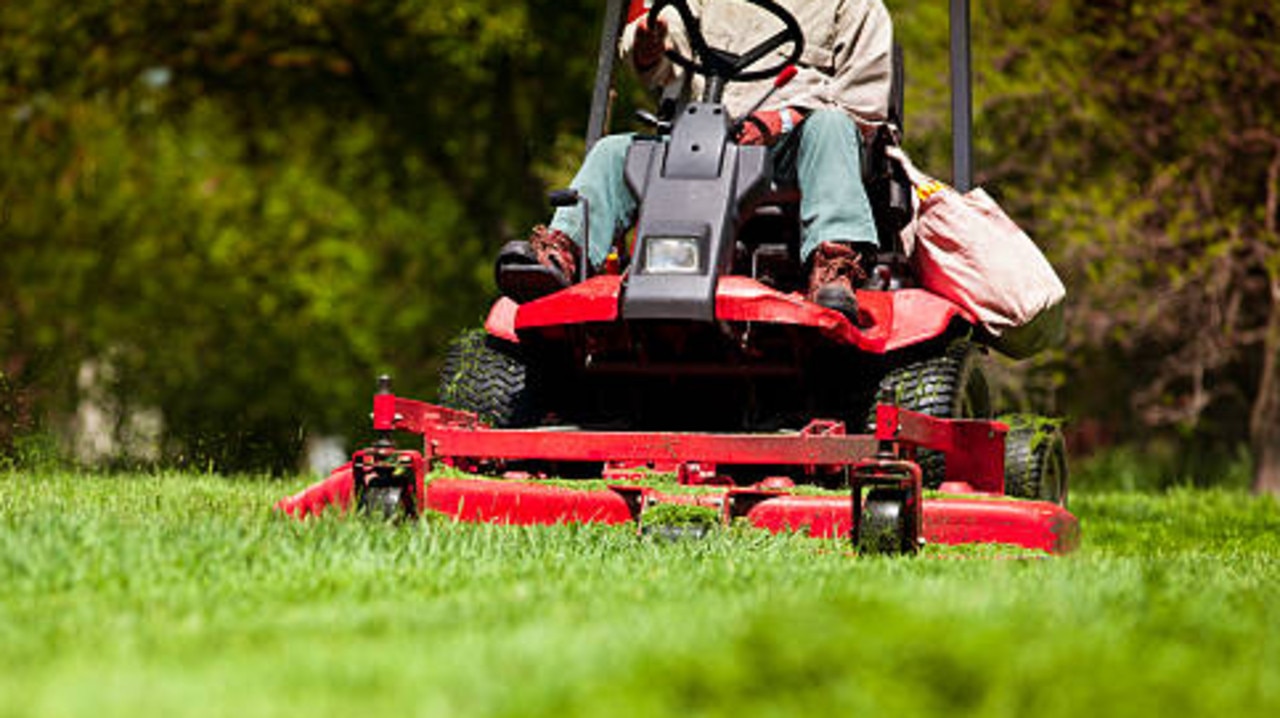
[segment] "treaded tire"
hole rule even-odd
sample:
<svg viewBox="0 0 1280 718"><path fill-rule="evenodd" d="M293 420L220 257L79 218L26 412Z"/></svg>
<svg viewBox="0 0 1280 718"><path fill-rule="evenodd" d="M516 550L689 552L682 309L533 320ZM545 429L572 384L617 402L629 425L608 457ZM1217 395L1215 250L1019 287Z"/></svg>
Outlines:
<svg viewBox="0 0 1280 718"><path fill-rule="evenodd" d="M1068 472L1064 439L1058 423L1052 420L1033 415L1017 414L1000 418L1011 427L1006 437L1005 466L1005 494L1014 497L1047 501L1065 506L1068 492Z"/></svg>
<svg viewBox="0 0 1280 718"><path fill-rule="evenodd" d="M969 418L984 419L993 416L988 383L979 363L980 354L976 346L967 339L957 339L948 344L942 354L911 361L890 369L880 381L878 394L887 390L898 407L938 418ZM923 482L926 487L935 488L945 479L945 456L940 452L920 450L917 457L922 473ZM868 430L875 430L875 406L873 402L867 421Z"/></svg>
<svg viewBox="0 0 1280 718"><path fill-rule="evenodd" d="M366 487L360 498L359 509L361 513L377 520L392 521L412 517L413 513L410 509L410 504L404 487L394 486Z"/></svg>
<svg viewBox="0 0 1280 718"><path fill-rule="evenodd" d="M464 332L452 342L446 354L441 370L439 398L443 406L476 413L482 421L496 427L521 427L535 425L540 418L531 369L521 354L519 346L491 336L484 329L473 329Z"/></svg>
<svg viewBox="0 0 1280 718"><path fill-rule="evenodd" d="M885 488L876 488L868 492L863 508L857 548L860 555L896 555L910 553L911 549L907 540L908 522L905 492L897 489Z"/></svg>

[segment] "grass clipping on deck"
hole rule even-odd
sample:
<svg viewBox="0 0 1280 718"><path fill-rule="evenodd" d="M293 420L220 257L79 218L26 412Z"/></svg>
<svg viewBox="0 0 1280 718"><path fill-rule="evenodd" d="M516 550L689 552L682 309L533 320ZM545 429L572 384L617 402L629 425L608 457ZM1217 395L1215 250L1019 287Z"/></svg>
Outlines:
<svg viewBox="0 0 1280 718"><path fill-rule="evenodd" d="M647 528L674 526L683 527L698 527L710 530L720 527L723 523L721 513L718 509L705 506L670 503L658 503L646 507L641 516L641 524Z"/></svg>

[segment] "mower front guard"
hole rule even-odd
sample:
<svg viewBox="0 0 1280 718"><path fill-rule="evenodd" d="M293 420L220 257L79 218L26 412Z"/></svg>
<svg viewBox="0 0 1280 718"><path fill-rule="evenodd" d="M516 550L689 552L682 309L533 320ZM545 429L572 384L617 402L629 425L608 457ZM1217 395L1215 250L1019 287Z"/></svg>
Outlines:
<svg viewBox="0 0 1280 718"><path fill-rule="evenodd" d="M1008 428L997 421L939 419L886 404L878 405L875 433L849 436L840 422L813 422L805 431L783 434L727 434L680 432L619 432L541 429L492 429L482 424L475 415L393 395L389 391L374 395L373 428L385 437L396 431L422 435L422 452L394 452L401 464L411 466L415 511L437 511L463 521L526 525L577 522L621 523L640 520L644 507L659 503L705 506L720 512L725 521L745 519L750 525L776 532L806 530L811 537L856 539L864 486L895 485L907 492L911 543L1005 543L1056 554L1072 551L1079 541L1076 518L1057 504L1003 497L1004 435ZM601 462L607 465L682 468L681 477L715 477L717 467L786 467L805 472L845 473L852 492L817 495L795 493L768 480L754 486L669 494L625 480L625 474L606 490L581 490L527 479L425 478L438 464L462 466L513 461ZM353 464L346 464L325 480L278 503L276 507L297 518L317 514L329 506L348 508L356 497ZM887 467L913 467L917 448L943 452L946 464L945 495L926 496L920 491L918 467L912 481L903 481L903 471L880 471Z"/></svg>

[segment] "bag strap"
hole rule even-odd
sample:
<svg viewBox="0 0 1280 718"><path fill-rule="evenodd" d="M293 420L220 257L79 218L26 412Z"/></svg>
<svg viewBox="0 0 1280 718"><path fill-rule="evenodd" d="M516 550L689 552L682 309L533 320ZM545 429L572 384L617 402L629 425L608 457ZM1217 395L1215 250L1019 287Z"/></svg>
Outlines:
<svg viewBox="0 0 1280 718"><path fill-rule="evenodd" d="M896 161L901 165L914 188L918 199L922 201L941 190L949 188L946 184L925 174L916 167L900 146L896 145L890 145L885 148L885 155Z"/></svg>

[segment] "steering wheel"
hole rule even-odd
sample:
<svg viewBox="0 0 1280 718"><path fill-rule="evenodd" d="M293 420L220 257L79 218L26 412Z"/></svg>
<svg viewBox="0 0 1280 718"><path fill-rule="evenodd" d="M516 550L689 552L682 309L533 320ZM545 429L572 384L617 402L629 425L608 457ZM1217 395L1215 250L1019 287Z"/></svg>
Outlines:
<svg viewBox="0 0 1280 718"><path fill-rule="evenodd" d="M667 49L666 56L674 63L692 72L729 81L749 82L775 77L784 67L797 63L804 49L804 36L798 22L792 14L772 0L745 0L779 19L785 28L741 55L710 47L702 33L699 19L693 15L686 0L656 0L649 12L647 19L648 27L654 27L662 10L670 6L678 13L685 28L685 32L696 59L684 57L675 49ZM792 43L792 50L786 58L775 65L763 69L751 70L747 69L787 42Z"/></svg>

